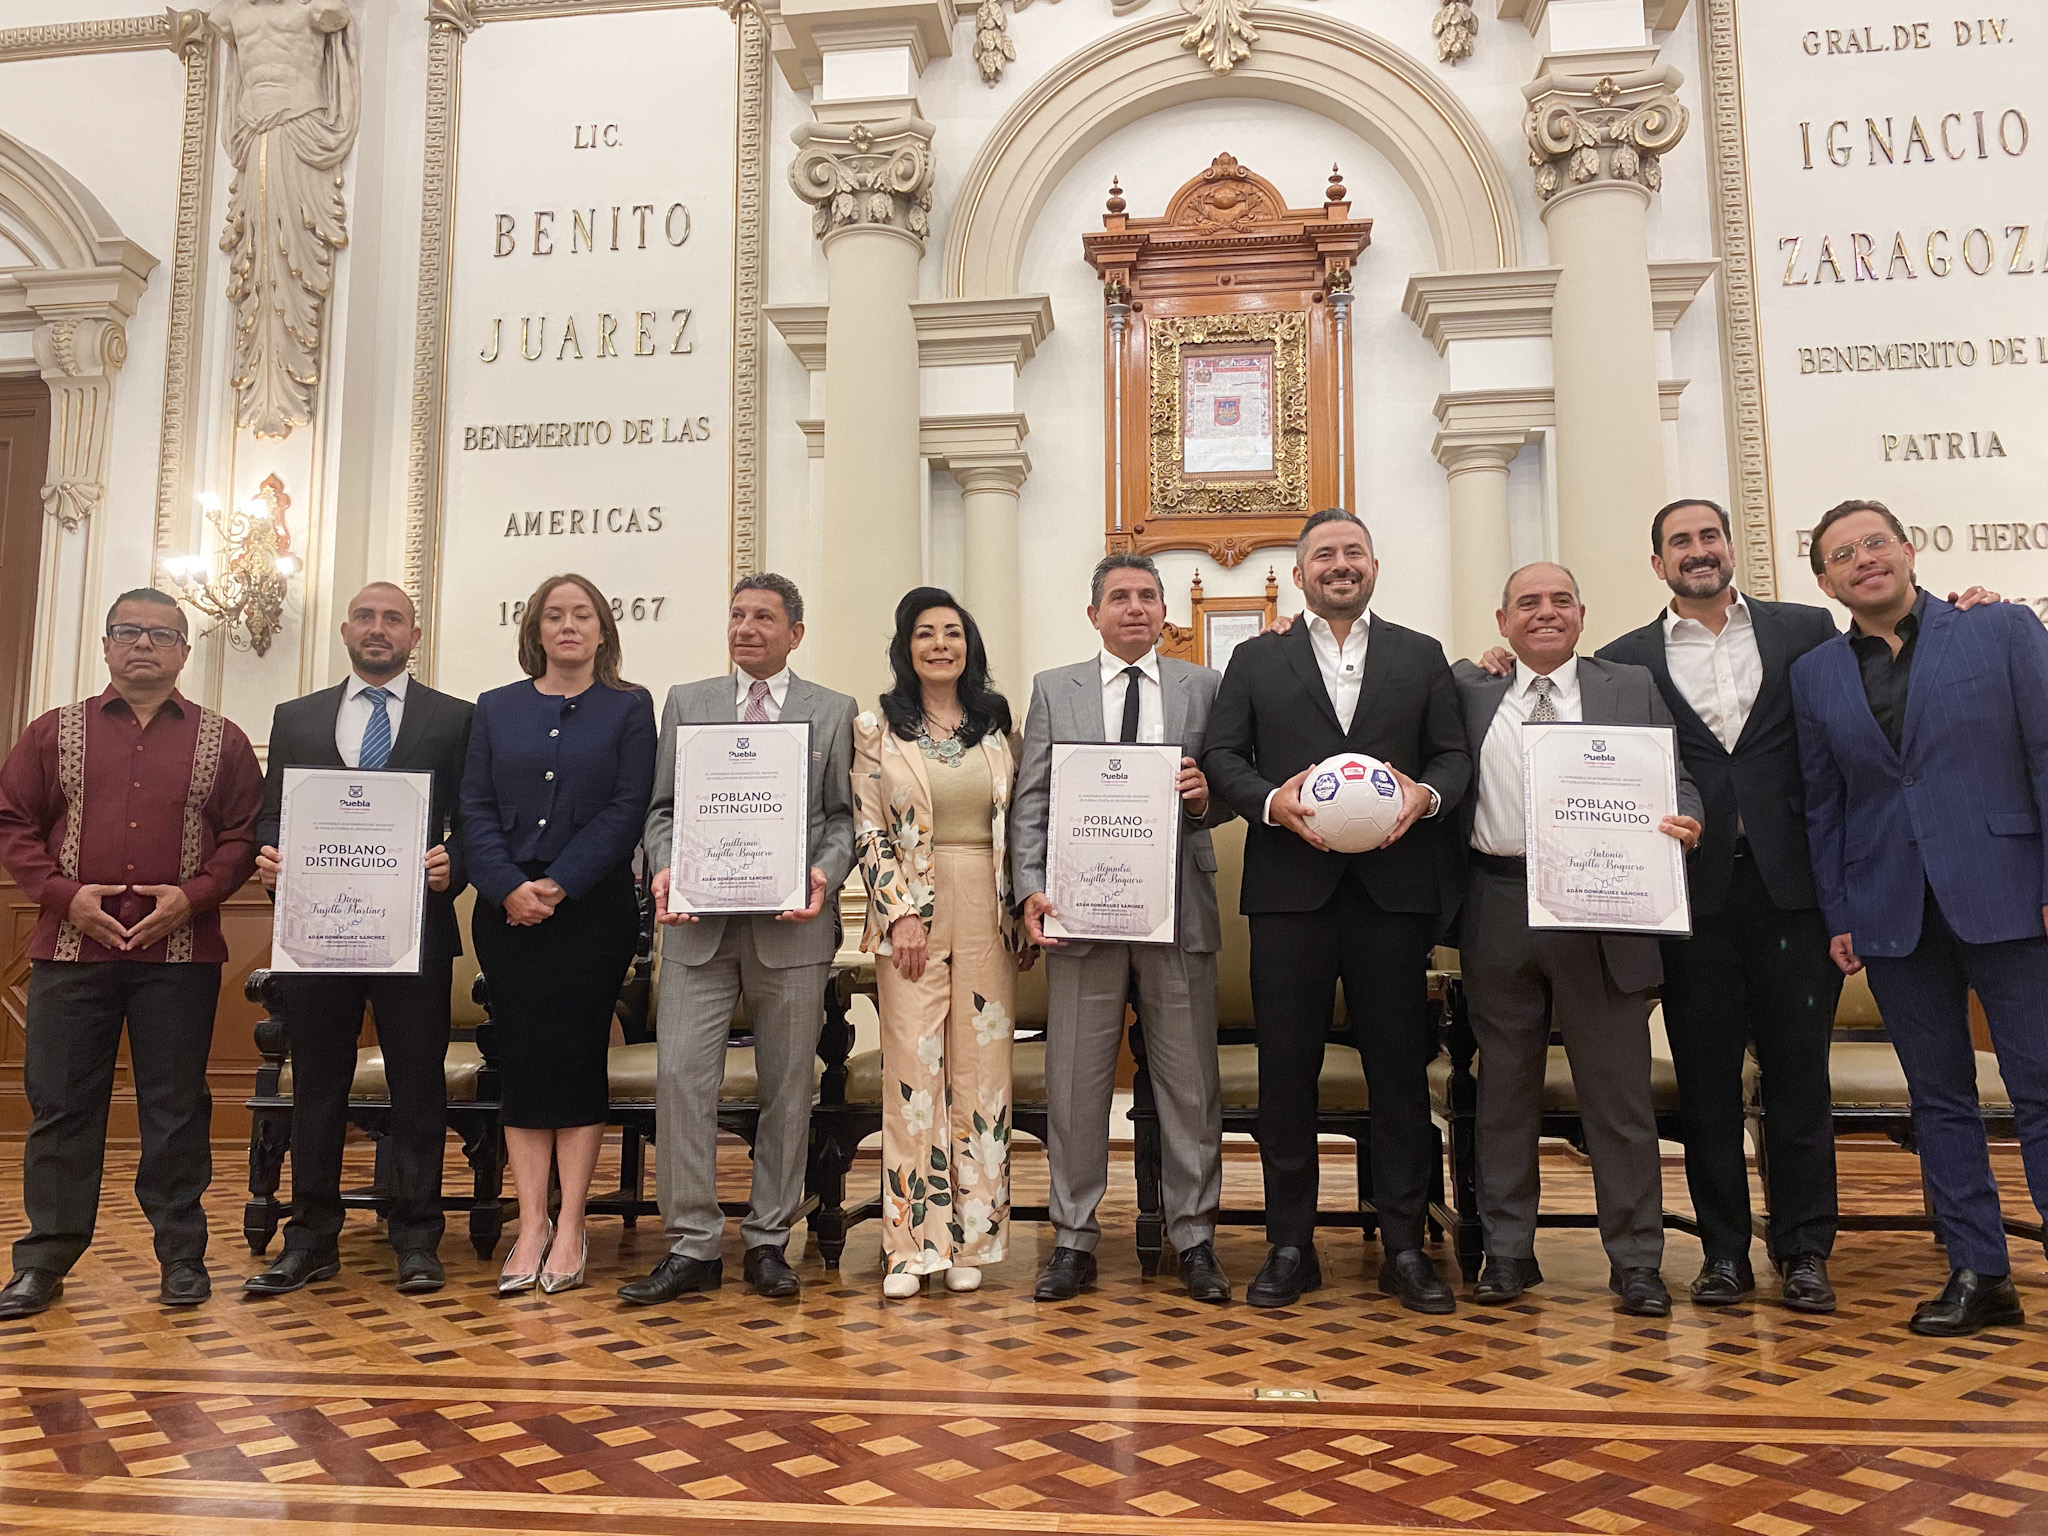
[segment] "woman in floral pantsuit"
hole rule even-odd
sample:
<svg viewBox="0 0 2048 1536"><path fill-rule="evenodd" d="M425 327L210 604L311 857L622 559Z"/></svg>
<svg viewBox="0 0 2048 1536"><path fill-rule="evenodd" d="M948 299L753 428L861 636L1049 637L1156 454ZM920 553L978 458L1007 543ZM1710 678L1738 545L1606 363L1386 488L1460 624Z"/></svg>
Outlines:
<svg viewBox="0 0 2048 1536"><path fill-rule="evenodd" d="M890 654L895 683L877 711L861 714L854 729L857 847L869 900L863 948L877 954L882 1053L885 1296L916 1295L924 1275L944 1272L949 1291L972 1291L980 1285L980 1268L1005 1256L1009 1204L1010 1062L1015 973L1037 957L1022 947L1011 911L1004 822L1014 774L1009 706L989 685L985 649L971 616L943 590L919 587L899 603Z"/></svg>

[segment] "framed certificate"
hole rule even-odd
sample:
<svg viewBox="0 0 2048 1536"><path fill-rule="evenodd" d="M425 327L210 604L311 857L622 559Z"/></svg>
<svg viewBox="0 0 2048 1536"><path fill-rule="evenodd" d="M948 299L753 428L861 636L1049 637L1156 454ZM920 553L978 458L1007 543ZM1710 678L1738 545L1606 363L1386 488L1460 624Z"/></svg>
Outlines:
<svg viewBox="0 0 2048 1536"><path fill-rule="evenodd" d="M281 859L274 911L272 970L283 973L416 974L420 971L425 899L424 859L429 846L433 776L426 772L288 767L283 770L279 848Z"/></svg>
<svg viewBox="0 0 2048 1536"><path fill-rule="evenodd" d="M1183 754L1180 744L1056 743L1052 744L1046 892L1058 915L1044 919L1048 936L1079 941L1166 944L1177 942L1182 803L1175 787Z"/></svg>
<svg viewBox="0 0 2048 1536"><path fill-rule="evenodd" d="M677 729L669 911L695 915L777 913L807 908L810 899L809 824L810 721L775 723L681 725Z"/></svg>
<svg viewBox="0 0 2048 1536"><path fill-rule="evenodd" d="M1659 831L1661 820L1678 812L1675 735L1670 727L1565 723L1524 723L1523 747L1528 879L1528 922L1531 929L1602 931L1680 937L1692 933L1684 851L1679 841Z"/></svg>

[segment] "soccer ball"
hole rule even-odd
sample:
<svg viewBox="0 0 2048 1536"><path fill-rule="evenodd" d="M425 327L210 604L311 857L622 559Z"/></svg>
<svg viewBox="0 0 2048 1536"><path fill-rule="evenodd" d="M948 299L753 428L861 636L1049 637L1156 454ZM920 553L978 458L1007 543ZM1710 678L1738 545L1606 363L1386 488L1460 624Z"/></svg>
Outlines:
<svg viewBox="0 0 2048 1536"><path fill-rule="evenodd" d="M1403 807L1403 796L1393 771L1381 761L1368 755L1344 752L1326 759L1312 770L1301 791L1304 808L1313 812L1312 827L1332 850L1346 854L1367 852L1379 848L1397 823Z"/></svg>

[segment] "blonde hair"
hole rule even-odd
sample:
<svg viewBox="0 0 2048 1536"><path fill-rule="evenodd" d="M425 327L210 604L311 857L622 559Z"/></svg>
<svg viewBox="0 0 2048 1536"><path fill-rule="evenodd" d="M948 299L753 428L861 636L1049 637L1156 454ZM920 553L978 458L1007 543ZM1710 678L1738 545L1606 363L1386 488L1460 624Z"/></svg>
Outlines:
<svg viewBox="0 0 2048 1536"><path fill-rule="evenodd" d="M596 610L600 625L600 639L594 664L594 680L615 690L628 690L635 686L621 678L622 642L610 602L590 579L574 572L548 576L535 589L524 608L519 627L518 656L521 668L529 678L540 679L548 668L540 633L542 612L550 595L560 586L571 585L581 589Z"/></svg>

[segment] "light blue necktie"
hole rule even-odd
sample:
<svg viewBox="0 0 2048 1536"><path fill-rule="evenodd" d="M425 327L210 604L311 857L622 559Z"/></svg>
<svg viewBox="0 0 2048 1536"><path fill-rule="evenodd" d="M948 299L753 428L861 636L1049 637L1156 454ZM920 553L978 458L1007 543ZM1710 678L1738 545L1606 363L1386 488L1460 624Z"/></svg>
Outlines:
<svg viewBox="0 0 2048 1536"><path fill-rule="evenodd" d="M358 767L365 769L382 769L388 761L392 746L392 732L387 703L391 695L383 688L365 688L361 694L371 704L371 716L365 728L359 753Z"/></svg>

